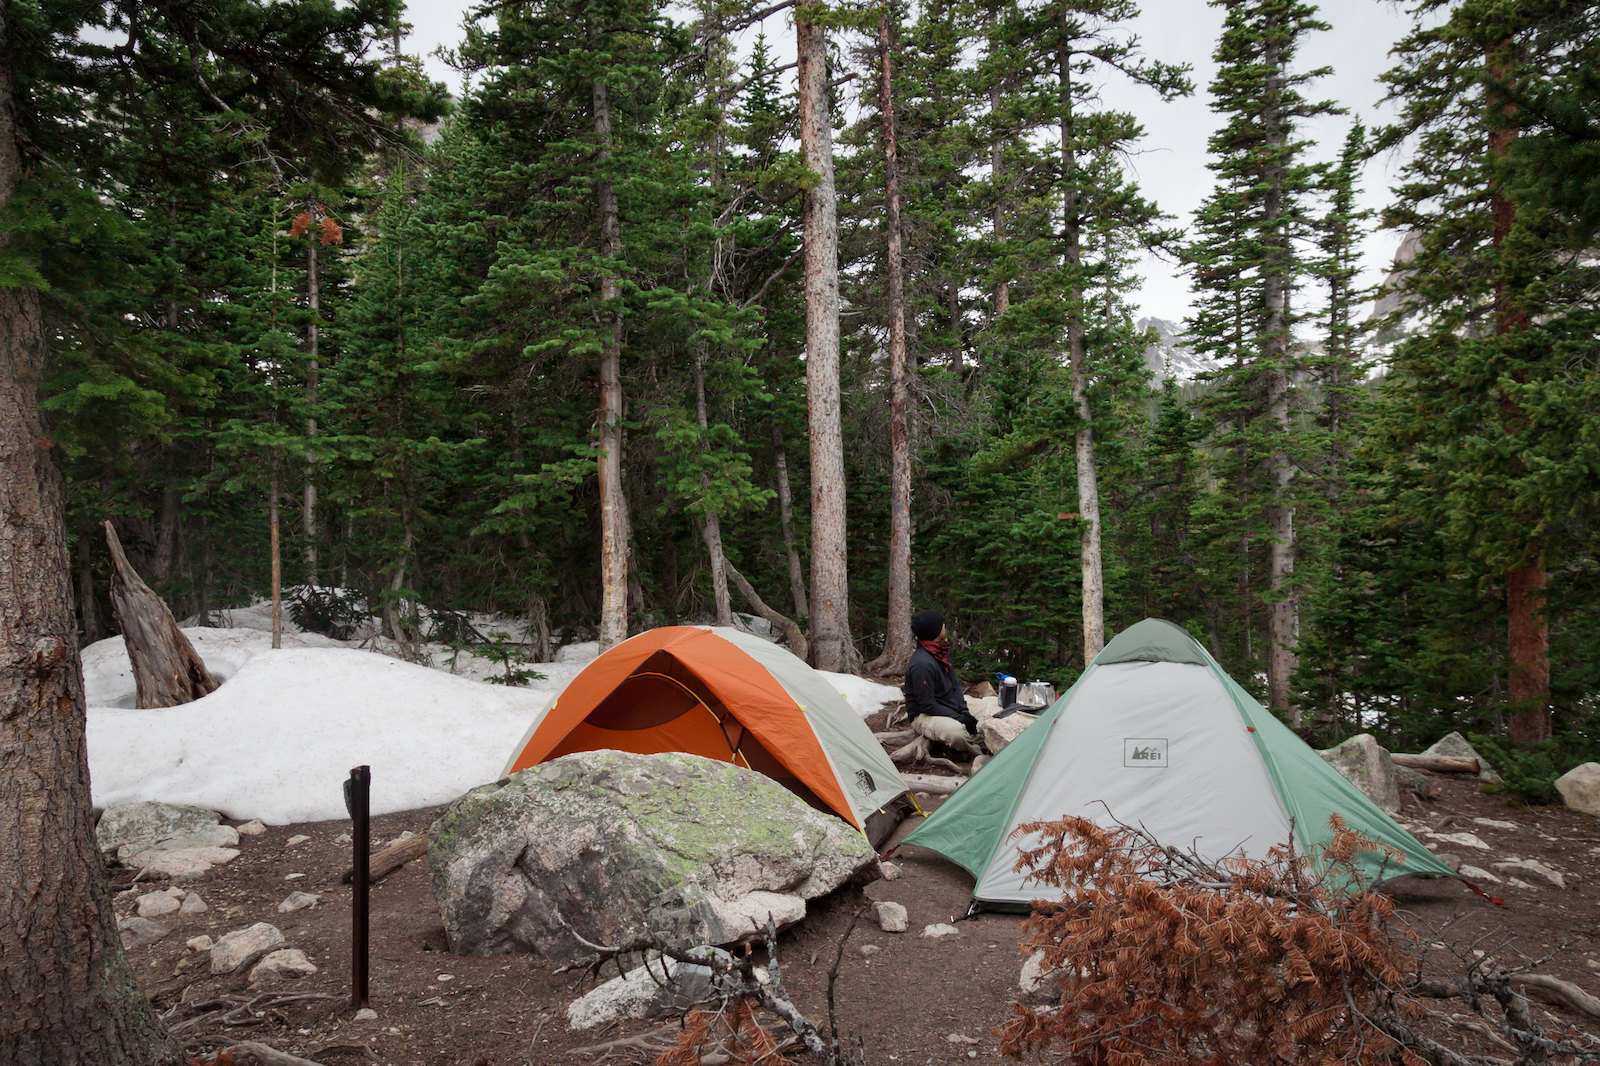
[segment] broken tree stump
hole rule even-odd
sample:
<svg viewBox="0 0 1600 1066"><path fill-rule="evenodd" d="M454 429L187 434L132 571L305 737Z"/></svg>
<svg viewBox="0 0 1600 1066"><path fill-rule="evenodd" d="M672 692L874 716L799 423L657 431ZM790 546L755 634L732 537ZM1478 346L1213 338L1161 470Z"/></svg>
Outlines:
<svg viewBox="0 0 1600 1066"><path fill-rule="evenodd" d="M126 557L111 521L105 521L107 542L113 565L111 596L114 612L126 645L136 684L136 706L141 709L168 707L190 702L216 690L220 685L176 623L164 602L140 577Z"/></svg>

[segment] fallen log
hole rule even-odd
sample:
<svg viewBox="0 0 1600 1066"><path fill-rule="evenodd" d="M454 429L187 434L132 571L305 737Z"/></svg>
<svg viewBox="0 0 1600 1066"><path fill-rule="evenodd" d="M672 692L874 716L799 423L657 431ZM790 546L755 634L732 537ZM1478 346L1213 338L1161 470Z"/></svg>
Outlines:
<svg viewBox="0 0 1600 1066"><path fill-rule="evenodd" d="M370 855L368 861L369 871L368 876L369 882L375 882L413 860L427 854L429 839L426 834L419 834L398 842ZM350 883L353 879L353 867L347 867L342 876L343 883Z"/></svg>
<svg viewBox="0 0 1600 1066"><path fill-rule="evenodd" d="M1475 758L1437 755L1410 754L1400 753L1389 756L1395 765L1414 769L1445 773L1476 774L1480 772L1479 760Z"/></svg>
<svg viewBox="0 0 1600 1066"><path fill-rule="evenodd" d="M808 643L803 630L791 619L772 608L764 602L747 579L725 558L723 563L726 576L741 592L757 614L782 632L792 654L805 661L808 657Z"/></svg>
<svg viewBox="0 0 1600 1066"><path fill-rule="evenodd" d="M929 794L946 795L953 794L969 779L965 777L955 777L910 773L902 773L901 776L912 792L921 792Z"/></svg>
<svg viewBox="0 0 1600 1066"><path fill-rule="evenodd" d="M911 729L901 729L884 732L879 732L874 734L875 739L885 746L902 744L909 740L914 734Z"/></svg>

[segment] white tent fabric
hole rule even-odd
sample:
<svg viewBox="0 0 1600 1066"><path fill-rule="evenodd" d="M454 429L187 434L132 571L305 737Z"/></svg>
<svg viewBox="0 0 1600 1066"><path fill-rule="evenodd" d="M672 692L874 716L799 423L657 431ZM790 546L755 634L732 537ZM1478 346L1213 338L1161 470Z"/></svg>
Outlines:
<svg viewBox="0 0 1600 1066"><path fill-rule="evenodd" d="M1194 847L1200 856L1213 860L1235 854L1257 857L1290 837L1290 818L1231 697L1215 673L1204 665L1163 661L1130 661L1099 664L1084 677L1055 721L1038 725L1050 729L1036 763L1050 772L1031 774L1006 828L1007 837L1021 823L1078 814L1106 825L1109 819L1143 827L1163 843ZM1027 903L1039 895L1038 887L1023 885L1024 874L1013 869L1018 848L1001 846L979 876L973 896L985 901ZM1018 847L1033 846L1030 839L1019 839Z"/></svg>

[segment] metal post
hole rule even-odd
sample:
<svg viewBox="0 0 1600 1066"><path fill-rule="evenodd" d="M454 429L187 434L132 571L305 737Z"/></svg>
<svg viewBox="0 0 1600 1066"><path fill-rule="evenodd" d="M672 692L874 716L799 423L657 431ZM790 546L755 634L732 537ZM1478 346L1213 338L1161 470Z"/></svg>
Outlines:
<svg viewBox="0 0 1600 1066"><path fill-rule="evenodd" d="M369 865L370 843L370 766L360 766L350 770L350 777L345 783L345 803L353 822L352 837L352 1005L356 1010L367 1006L369 989Z"/></svg>

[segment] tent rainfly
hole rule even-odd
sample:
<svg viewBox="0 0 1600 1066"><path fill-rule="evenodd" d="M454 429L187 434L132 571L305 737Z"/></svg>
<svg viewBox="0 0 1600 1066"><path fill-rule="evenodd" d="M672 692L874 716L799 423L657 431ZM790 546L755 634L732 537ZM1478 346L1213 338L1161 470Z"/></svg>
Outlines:
<svg viewBox="0 0 1600 1066"><path fill-rule="evenodd" d="M1108 826L1114 822L1142 827L1165 844L1194 848L1202 858L1215 861L1234 854L1262 858L1270 847L1291 842L1313 858L1331 836L1330 816L1337 813L1349 827L1402 853L1403 861L1385 863L1382 855L1362 855L1360 869L1368 879L1416 873L1454 873L1229 677L1195 640L1173 623L1146 618L1109 642L1068 692L903 841L944 854L975 876L974 900L982 905L1025 906L1041 894L1015 867L1021 842L1013 835L1020 824L1077 815Z"/></svg>
<svg viewBox="0 0 1600 1066"><path fill-rule="evenodd" d="M751 634L725 627L671 626L649 630L614 646L581 671L532 725L506 766L506 775L573 752L608 749L637 753L686 752L743 766L769 776L821 810L830 810L866 834L878 848L900 821L895 801L906 793L906 784L869 728L825 678L787 650Z"/></svg>

